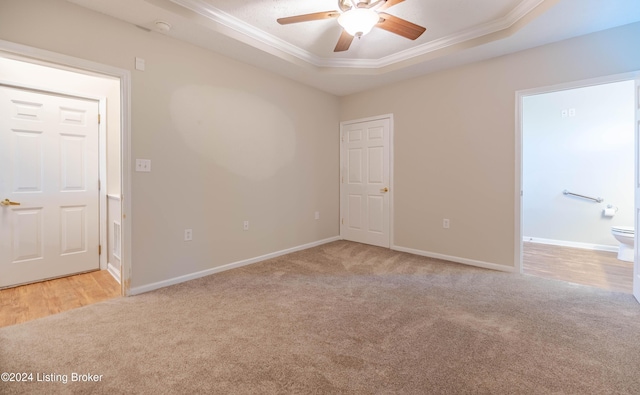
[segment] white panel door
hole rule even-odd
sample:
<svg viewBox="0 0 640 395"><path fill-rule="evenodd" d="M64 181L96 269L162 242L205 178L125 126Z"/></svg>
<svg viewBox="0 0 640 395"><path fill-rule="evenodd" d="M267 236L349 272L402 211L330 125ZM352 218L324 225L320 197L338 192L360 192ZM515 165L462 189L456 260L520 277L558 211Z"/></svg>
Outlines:
<svg viewBox="0 0 640 395"><path fill-rule="evenodd" d="M640 246L638 233L640 233L640 77L635 82L635 155L635 180L636 184L635 189L635 248L634 260L633 281L633 293L636 299L640 302Z"/></svg>
<svg viewBox="0 0 640 395"><path fill-rule="evenodd" d="M383 119L343 125L342 130L342 151L343 161L341 181L341 234L344 239L384 247L390 247L390 208L389 195L390 169L390 119Z"/></svg>
<svg viewBox="0 0 640 395"><path fill-rule="evenodd" d="M98 133L98 102L4 86L0 86L0 202L0 288L99 269L99 248Z"/></svg>

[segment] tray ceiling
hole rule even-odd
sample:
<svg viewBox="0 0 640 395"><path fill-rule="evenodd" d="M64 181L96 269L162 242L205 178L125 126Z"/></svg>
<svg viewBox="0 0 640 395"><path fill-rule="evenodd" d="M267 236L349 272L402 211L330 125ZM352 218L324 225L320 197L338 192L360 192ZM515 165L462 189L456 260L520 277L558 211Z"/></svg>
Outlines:
<svg viewBox="0 0 640 395"><path fill-rule="evenodd" d="M332 51L342 30L335 18L280 26L275 20L282 17L339 9L336 0L113 0L67 0L79 5L107 14L147 29L198 45L240 60L281 74L338 95L347 94L467 62L499 55L595 31L640 21L640 8L634 0L406 0L384 11L425 27L427 31L416 40L412 41L378 28L359 39L355 39L348 51L337 53ZM166 21L172 28L168 31L160 30L156 21Z"/></svg>

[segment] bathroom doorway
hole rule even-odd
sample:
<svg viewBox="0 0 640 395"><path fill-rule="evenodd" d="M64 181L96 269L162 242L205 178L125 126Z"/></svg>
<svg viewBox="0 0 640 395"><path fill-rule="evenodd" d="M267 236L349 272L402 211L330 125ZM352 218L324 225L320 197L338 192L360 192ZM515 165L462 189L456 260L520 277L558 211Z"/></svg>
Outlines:
<svg viewBox="0 0 640 395"><path fill-rule="evenodd" d="M516 260L522 273L632 294L633 289L633 262L618 260L619 242L612 233L612 227L633 229L635 207L634 188L635 168L635 75L624 75L577 83L518 92L518 126L516 154L520 167L515 176L519 194L516 223ZM626 250L634 248L632 243Z"/></svg>

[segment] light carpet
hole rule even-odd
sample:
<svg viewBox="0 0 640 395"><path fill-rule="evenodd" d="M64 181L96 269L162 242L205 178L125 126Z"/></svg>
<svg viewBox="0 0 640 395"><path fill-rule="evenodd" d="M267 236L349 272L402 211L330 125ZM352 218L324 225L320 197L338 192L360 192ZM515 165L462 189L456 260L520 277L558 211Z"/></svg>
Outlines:
<svg viewBox="0 0 640 395"><path fill-rule="evenodd" d="M629 295L521 275L486 270L345 241L340 241L137 296L108 301L26 323L0 329L0 372L32 373L34 382L12 383L0 382L0 393L221 393L267 394L271 393L536 394L564 393L569 394L640 393L640 305ZM72 373L102 375L100 382L72 382ZM67 382L37 382L36 376L62 379L66 374Z"/></svg>

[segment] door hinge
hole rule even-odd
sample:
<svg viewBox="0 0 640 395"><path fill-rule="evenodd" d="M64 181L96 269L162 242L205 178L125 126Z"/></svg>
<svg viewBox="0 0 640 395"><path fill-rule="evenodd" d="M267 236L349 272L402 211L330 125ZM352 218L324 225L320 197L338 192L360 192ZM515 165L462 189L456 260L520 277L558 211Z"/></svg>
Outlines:
<svg viewBox="0 0 640 395"><path fill-rule="evenodd" d="M341 142L345 142L345 139L344 134L341 138Z"/></svg>
<svg viewBox="0 0 640 395"><path fill-rule="evenodd" d="M101 191L101 180L98 180L98 190Z"/></svg>
<svg viewBox="0 0 640 395"><path fill-rule="evenodd" d="M344 176L341 177L341 182L344 183Z"/></svg>
<svg viewBox="0 0 640 395"><path fill-rule="evenodd" d="M344 225L344 218L341 219L341 224Z"/></svg>
<svg viewBox="0 0 640 395"><path fill-rule="evenodd" d="M98 250L98 254L101 255L101 245L99 245Z"/></svg>
<svg viewBox="0 0 640 395"><path fill-rule="evenodd" d="M98 114L98 124L102 123L101 122L101 114Z"/></svg>

